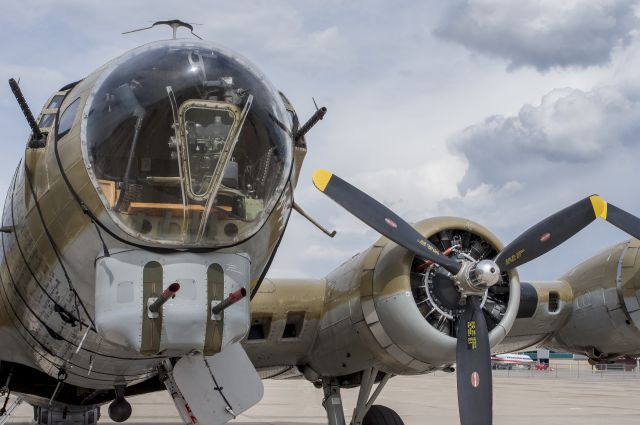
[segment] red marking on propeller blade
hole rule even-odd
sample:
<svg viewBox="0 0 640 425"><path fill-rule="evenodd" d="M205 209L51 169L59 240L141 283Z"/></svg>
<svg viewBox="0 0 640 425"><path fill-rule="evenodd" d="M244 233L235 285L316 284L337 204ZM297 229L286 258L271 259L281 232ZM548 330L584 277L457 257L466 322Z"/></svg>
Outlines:
<svg viewBox="0 0 640 425"><path fill-rule="evenodd" d="M471 375L471 383L474 388L476 388L479 386L480 382L480 378L479 373L474 371Z"/></svg>
<svg viewBox="0 0 640 425"><path fill-rule="evenodd" d="M395 229L398 227L396 223L391 219L389 218L385 218L385 223L390 227L391 227Z"/></svg>
<svg viewBox="0 0 640 425"><path fill-rule="evenodd" d="M544 242L548 241L551 237L551 234L549 233L544 233L540 238L540 242Z"/></svg>

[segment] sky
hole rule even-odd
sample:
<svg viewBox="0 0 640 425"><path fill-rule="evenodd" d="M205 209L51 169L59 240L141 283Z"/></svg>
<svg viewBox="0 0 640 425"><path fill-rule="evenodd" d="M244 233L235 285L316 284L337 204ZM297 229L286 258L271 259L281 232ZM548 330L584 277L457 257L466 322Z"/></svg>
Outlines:
<svg viewBox="0 0 640 425"><path fill-rule="evenodd" d="M326 168L380 200L410 222L436 216L451 215L465 217L489 227L505 244L542 218L593 193L634 214L640 215L637 161L640 156L640 82L637 71L640 60L638 0L533 0L369 1L327 0L320 2L289 0L198 1L180 2L160 0L123 1L55 0L25 0L5 4L0 19L0 77L19 79L28 102L36 112L53 92L67 83L78 80L111 59L141 44L171 37L169 28L159 28L122 36L122 32L172 18L195 23L195 32L205 39L221 44L249 58L291 100L303 122L315 111L312 97L329 109L326 118L307 135L309 149L295 197L297 202L320 222L339 233L331 240L294 212L269 276L274 277L320 277L374 242L378 236L314 188L310 177L316 168ZM548 280L556 278L575 264L625 238L625 234L607 223L597 222L554 251L519 269L522 280ZM0 123L4 136L0 167L0 193L5 191L30 133L7 84L0 85Z"/></svg>

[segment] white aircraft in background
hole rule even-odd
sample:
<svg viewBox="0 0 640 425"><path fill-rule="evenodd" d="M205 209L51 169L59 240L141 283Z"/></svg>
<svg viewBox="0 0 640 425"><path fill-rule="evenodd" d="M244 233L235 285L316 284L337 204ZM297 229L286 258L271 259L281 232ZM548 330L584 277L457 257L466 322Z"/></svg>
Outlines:
<svg viewBox="0 0 640 425"><path fill-rule="evenodd" d="M491 357L492 367L497 369L502 368L508 368L510 369L514 367L526 367L530 369L534 366L536 362L528 355L524 354L514 354L509 353L505 354L499 354Z"/></svg>

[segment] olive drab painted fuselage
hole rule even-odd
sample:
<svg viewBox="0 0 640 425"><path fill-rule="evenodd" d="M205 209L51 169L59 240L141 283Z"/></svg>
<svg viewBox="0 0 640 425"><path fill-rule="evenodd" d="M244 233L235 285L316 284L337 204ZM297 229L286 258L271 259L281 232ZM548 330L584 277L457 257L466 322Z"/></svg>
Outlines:
<svg viewBox="0 0 640 425"><path fill-rule="evenodd" d="M261 75L257 80L272 97L266 100L280 105L272 108L269 117L260 106L260 90L253 88L253 103L249 105L245 125L251 125L258 136L246 142L243 134L232 142L230 134L217 139L238 156L263 134L271 140L277 130L286 146L278 146L268 154L278 169L263 168L255 171L250 163L244 168L267 179L276 172L280 180L271 185L270 199L260 195L257 180L252 181L253 187L240 178L231 183L218 171L222 184L204 166L196 170L194 164L201 158L191 155L192 181L206 179L218 187L218 198L212 201L212 218L205 226L202 211L208 207L203 195L208 189L191 189L203 198L178 201L127 200L126 210L117 211L113 197L135 190L135 185L123 186L107 180L117 173L90 156L96 153L87 149L87 132L102 130L113 132L102 136L118 136L118 128L91 129L91 117L100 107L91 103L115 95L115 101L103 108L106 122L120 104L116 95L99 92L125 66L117 59L77 83L54 94L48 101L39 118L47 142L43 148L27 148L10 184L3 211L2 255L0 259L0 335L5 342L0 347L0 358L33 367L56 378L62 369L68 374L67 383L86 388L113 388L115 382L134 384L154 375L163 355L137 352L102 335L96 326L96 264L106 256L130 256L135 251L168 258L189 254L192 261L205 263L213 255L240 253L250 260L248 278L253 287L262 278L282 236L291 210L293 192L306 151L304 139L293 142L295 113L285 97L271 90ZM147 171L158 164L165 166L163 178L171 171L177 176L182 175L182 164L166 170L168 159L157 159L153 158L134 158L134 168ZM217 113L221 101L206 100L202 110L184 107L182 113L188 120L182 125L191 125L198 116ZM176 50L185 45L192 49L184 59L185 63L203 49L202 44L174 41L157 43L160 47ZM171 139L158 140L154 128L146 128L148 141L141 137L137 147L169 146ZM105 141L111 144L98 153L108 161L118 159L113 150L132 143L130 139ZM260 75L239 57L233 66L250 76L239 75L236 81ZM149 100L146 117L159 113L156 98ZM235 205L225 206L225 201L234 198L236 203L244 202L240 218ZM199 228L208 232L197 242L190 232ZM177 221L177 235L163 219ZM144 46L133 53L134 59L145 52ZM220 229L209 230L214 223L222 222ZM200 134L193 145L208 139ZM165 125L167 134L174 131L170 123ZM170 110L171 104L168 99L162 108ZM185 143L184 155L192 146ZM136 217L135 208L145 213ZM176 95L180 101L179 87L175 87ZM145 235L146 226L155 226ZM166 193L181 193L160 188ZM174 208L184 209L176 214Z"/></svg>

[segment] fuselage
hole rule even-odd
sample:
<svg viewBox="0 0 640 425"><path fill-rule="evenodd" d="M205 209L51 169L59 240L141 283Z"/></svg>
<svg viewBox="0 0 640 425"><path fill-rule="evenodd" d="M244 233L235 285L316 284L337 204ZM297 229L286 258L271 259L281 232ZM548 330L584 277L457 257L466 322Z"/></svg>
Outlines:
<svg viewBox="0 0 640 425"><path fill-rule="evenodd" d="M211 287L188 265L200 265L205 271L219 265L226 286L236 272L251 290L262 280L284 231L291 210L293 190L306 149L304 142L294 143L292 136L298 121L290 104L245 60L209 45L175 40L143 46L106 65L79 82L65 87L51 96L38 119L47 138L45 147L27 148L11 182L3 209L0 266L0 354L3 359L35 368L55 378L66 375L67 383L83 388L110 389L116 384L136 384L155 374L157 365L165 358L189 351L189 341L167 347L164 338L170 323L158 330L161 341L142 335L142 345L147 344L146 351L127 342L128 336L145 333L146 307L131 304L148 280L142 272L152 261L166 268L156 284L160 289L177 276L190 284L190 291L172 301L184 309L203 308L190 319L177 317L176 322L192 320L180 328L200 326L191 340L202 339L203 350L214 350L227 342L208 316ZM179 90L190 85L178 79L170 95L165 87L179 66L196 75L197 86L206 88L195 101ZM115 281L109 264L116 262L138 267L141 275ZM100 266L107 277L106 291L113 285L113 304L95 295ZM126 310L138 318L143 328L127 323ZM126 67L146 54L150 56L132 71ZM223 59L226 67L219 75L211 75ZM256 80L257 88L235 87ZM217 115L232 123L224 127ZM162 64L173 57L179 64Z"/></svg>

